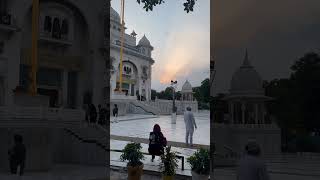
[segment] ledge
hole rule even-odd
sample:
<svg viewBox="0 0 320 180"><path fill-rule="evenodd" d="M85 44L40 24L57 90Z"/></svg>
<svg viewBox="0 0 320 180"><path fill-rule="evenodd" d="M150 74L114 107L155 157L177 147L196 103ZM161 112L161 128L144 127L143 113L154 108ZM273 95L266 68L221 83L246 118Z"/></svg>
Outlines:
<svg viewBox="0 0 320 180"><path fill-rule="evenodd" d="M71 46L72 44L72 42L71 41L56 39L53 38L40 36L39 38L39 42L40 41L53 44L64 46Z"/></svg>

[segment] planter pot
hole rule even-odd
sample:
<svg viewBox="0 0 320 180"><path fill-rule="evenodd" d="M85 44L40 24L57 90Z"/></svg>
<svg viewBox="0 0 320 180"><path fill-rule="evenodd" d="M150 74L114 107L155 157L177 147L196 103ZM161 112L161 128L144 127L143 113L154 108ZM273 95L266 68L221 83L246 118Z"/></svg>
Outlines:
<svg viewBox="0 0 320 180"><path fill-rule="evenodd" d="M192 180L208 180L209 176L210 175L201 175L196 173L196 172L193 171L191 172L192 176Z"/></svg>
<svg viewBox="0 0 320 180"><path fill-rule="evenodd" d="M176 113L172 113L172 124L176 124L176 117L177 119Z"/></svg>
<svg viewBox="0 0 320 180"><path fill-rule="evenodd" d="M175 176L163 176L163 180L173 180L174 178L173 177Z"/></svg>
<svg viewBox="0 0 320 180"><path fill-rule="evenodd" d="M142 175L143 169L143 164L139 166L128 166L128 180L140 180Z"/></svg>

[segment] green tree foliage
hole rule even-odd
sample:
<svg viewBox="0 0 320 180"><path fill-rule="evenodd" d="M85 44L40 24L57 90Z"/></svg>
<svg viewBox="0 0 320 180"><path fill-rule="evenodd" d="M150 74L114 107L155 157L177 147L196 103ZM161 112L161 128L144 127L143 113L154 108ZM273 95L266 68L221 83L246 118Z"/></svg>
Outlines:
<svg viewBox="0 0 320 180"><path fill-rule="evenodd" d="M142 7L147 11L152 11L154 7L161 4L165 2L164 0L137 0L137 1L140 5L141 3L145 6ZM196 0L185 0L185 4L184 2L183 4L185 8L184 9L188 14L191 10L192 12L195 4L195 1L198 1Z"/></svg>
<svg viewBox="0 0 320 180"><path fill-rule="evenodd" d="M309 131L315 129L320 129L320 112L318 109L320 106L320 58L318 54L312 52L306 54L294 63L291 67L292 72L290 78L286 79L276 79L269 82L265 84L266 91L266 95L270 96L276 99L267 106L269 111L277 117L279 125L283 128L302 129Z"/></svg>

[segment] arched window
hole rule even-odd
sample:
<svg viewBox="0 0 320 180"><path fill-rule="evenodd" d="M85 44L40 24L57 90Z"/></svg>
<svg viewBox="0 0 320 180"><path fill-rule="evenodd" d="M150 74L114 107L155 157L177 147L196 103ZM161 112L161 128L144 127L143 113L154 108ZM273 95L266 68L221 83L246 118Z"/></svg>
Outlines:
<svg viewBox="0 0 320 180"><path fill-rule="evenodd" d="M47 32L51 32L52 28L52 18L49 16L45 16L44 27L44 31Z"/></svg>
<svg viewBox="0 0 320 180"><path fill-rule="evenodd" d="M58 18L54 18L53 23L52 37L55 38L59 39L61 38L60 27L60 20Z"/></svg>
<svg viewBox="0 0 320 180"><path fill-rule="evenodd" d="M63 35L67 35L69 31L69 25L67 19L64 19L62 22L61 30L61 34Z"/></svg>

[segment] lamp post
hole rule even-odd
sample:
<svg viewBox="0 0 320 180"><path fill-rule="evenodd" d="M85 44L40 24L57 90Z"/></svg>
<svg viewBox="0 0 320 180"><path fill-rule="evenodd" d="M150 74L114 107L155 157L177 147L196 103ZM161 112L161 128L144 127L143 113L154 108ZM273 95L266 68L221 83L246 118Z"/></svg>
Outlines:
<svg viewBox="0 0 320 180"><path fill-rule="evenodd" d="M175 90L177 83L177 81L175 81L171 80L171 85L173 92L173 100L172 115L172 124L176 124L176 113L177 109L175 105Z"/></svg>

